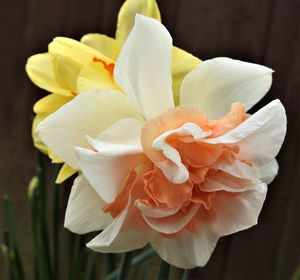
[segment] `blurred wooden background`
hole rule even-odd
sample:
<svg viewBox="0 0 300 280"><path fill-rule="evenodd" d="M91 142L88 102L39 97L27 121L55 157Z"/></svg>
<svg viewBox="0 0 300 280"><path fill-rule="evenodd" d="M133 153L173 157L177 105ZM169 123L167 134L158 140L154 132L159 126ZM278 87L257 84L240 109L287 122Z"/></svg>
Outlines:
<svg viewBox="0 0 300 280"><path fill-rule="evenodd" d="M221 239L208 265L193 272L193 277L197 279L218 280L250 280L289 279L299 262L300 250L300 173L299 166L300 68L300 0L253 0L249 1L237 0L158 0L163 21L173 36L174 44L187 50L202 59L206 59L218 56L226 56L267 65L275 70L273 85L269 94L262 100L258 106L264 105L272 99L280 98L285 106L288 116L288 133L282 150L278 158L280 165L280 174L269 188L269 192L257 226L249 230ZM78 39L86 33L102 33L114 36L117 14L123 0L87 0L83 1L67 0L0 0L0 85L1 89L0 116L0 149L1 153L0 168L0 196L7 192L12 198L15 212L18 218L18 230L20 234L27 270L31 269L31 262L29 217L26 193L28 183L34 172L36 161L36 154L32 146L30 131L33 103L46 93L31 84L24 71L27 56L46 51L48 43L56 36L60 35ZM5 278L4 260L0 255L0 279ZM0 209L0 233L4 227L2 206Z"/></svg>

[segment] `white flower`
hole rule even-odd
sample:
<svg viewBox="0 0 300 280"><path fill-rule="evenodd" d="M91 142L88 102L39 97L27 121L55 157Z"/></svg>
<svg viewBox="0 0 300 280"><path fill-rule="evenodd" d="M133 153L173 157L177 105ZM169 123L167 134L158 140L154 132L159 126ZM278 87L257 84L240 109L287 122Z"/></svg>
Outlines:
<svg viewBox="0 0 300 280"><path fill-rule="evenodd" d="M205 61L185 77L181 86L180 105L175 107L172 93L171 60L172 39L163 25L153 19L137 15L135 25L122 49L115 66L114 78L124 93L114 90L93 90L79 95L40 124L37 130L43 142L71 167L81 169L82 173L74 182L66 213L65 226L72 231L80 234L97 230L104 230L89 243L87 247L100 252L121 252L141 248L149 242L163 259L177 267L188 268L206 265L219 237L255 226L267 192L267 185L277 173L278 168L275 158L283 142L286 130L286 117L284 108L278 100L273 101L251 116L245 113L267 93L272 81L272 70L263 66L225 58L217 58Z"/></svg>

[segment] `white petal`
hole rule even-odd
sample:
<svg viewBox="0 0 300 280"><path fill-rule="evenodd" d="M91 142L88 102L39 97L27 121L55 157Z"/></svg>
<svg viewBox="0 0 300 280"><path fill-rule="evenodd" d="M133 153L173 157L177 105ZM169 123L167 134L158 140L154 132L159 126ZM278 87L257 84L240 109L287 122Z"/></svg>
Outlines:
<svg viewBox="0 0 300 280"><path fill-rule="evenodd" d="M135 203L135 205L141 212L144 216L155 218L161 218L169 216L174 214L178 212L181 207L171 208L162 209L160 208L153 208L149 207L143 203L137 200Z"/></svg>
<svg viewBox="0 0 300 280"><path fill-rule="evenodd" d="M260 175L257 168L253 167L238 160L237 159L234 163L230 163L219 161L212 166L212 168L220 170L230 174L236 177L244 179L256 181L260 179Z"/></svg>
<svg viewBox="0 0 300 280"><path fill-rule="evenodd" d="M237 127L225 134L216 138L204 139L201 141L208 143L215 144L220 143L231 144L238 143L240 150L239 155L240 159L246 159L251 161L258 165L263 165L274 159L279 151L284 139L286 132L286 116L284 107L279 100L274 100L265 106Z"/></svg>
<svg viewBox="0 0 300 280"><path fill-rule="evenodd" d="M114 74L115 80L140 111L145 118L148 119L155 117L170 108L174 107L172 91L171 60L172 38L168 32L162 24L155 20L141 15L137 15L135 25L127 39L120 53L115 66Z"/></svg>
<svg viewBox="0 0 300 280"><path fill-rule="evenodd" d="M100 153L92 151L88 149L80 148L76 148L76 152L79 158L79 164L82 171L88 181L105 202L110 203L114 201L120 189L122 184L131 171L145 160L144 155L124 155L118 156L115 154L111 156L107 155L101 155Z"/></svg>
<svg viewBox="0 0 300 280"><path fill-rule="evenodd" d="M151 245L156 251L161 258L172 265L181 268L188 269L193 268L199 266L204 266L208 261L215 247L218 240L218 236L209 230L204 228L198 232L194 234L187 232L182 233L179 237L174 238L170 238L158 237L150 243Z"/></svg>
<svg viewBox="0 0 300 280"><path fill-rule="evenodd" d="M139 154L143 152L143 149L141 145L141 130L144 123L136 119L125 118L116 122L101 133L95 140L88 136L88 140L91 146L96 150L103 155L112 156L116 155L117 156L135 154Z"/></svg>
<svg viewBox="0 0 300 280"><path fill-rule="evenodd" d="M277 174L278 172L279 167L277 162L275 159L262 166L259 166L259 171L261 175L261 181L267 184L270 184L273 180Z"/></svg>
<svg viewBox="0 0 300 280"><path fill-rule="evenodd" d="M173 234L178 232L182 230L191 220L194 217L198 210L200 206L199 204L194 204L185 215L181 212L178 212L178 213L171 216L168 216L167 219L161 218L153 218L143 215L143 217L145 221L153 230L166 234Z"/></svg>
<svg viewBox="0 0 300 280"><path fill-rule="evenodd" d="M155 163L163 172L167 179L175 184L181 184L188 180L189 176L189 172L185 166L181 161L180 153L177 150L167 143L167 138L172 135L184 136L182 141L187 142L194 142L204 138L212 133L202 130L197 124L189 122L176 129L170 130L162 134L154 140L152 146L154 150L161 150L168 160Z"/></svg>
<svg viewBox="0 0 300 280"><path fill-rule="evenodd" d="M78 160L73 149L77 146L86 146L88 143L85 136L87 134L92 137L96 137L105 129L117 120L124 118L140 118L140 115L136 112L128 99L125 95L113 90L93 90L93 91L82 93L41 122L37 129L38 134L44 143L58 156L71 167L78 170Z"/></svg>
<svg viewBox="0 0 300 280"><path fill-rule="evenodd" d="M104 229L112 220L110 215L104 213L101 209L105 203L98 195L85 179L83 175L81 175L76 178L72 187L68 202L65 216L64 227L68 228L71 231L78 234L84 234L92 231L96 231Z"/></svg>
<svg viewBox="0 0 300 280"><path fill-rule="evenodd" d="M225 57L221 57L205 61L192 71L184 78L181 89L180 104L196 106L203 112L207 114L212 119L218 119L226 115L230 108L232 103L236 102L240 102L245 105L248 110L261 99L266 94L270 87L272 82L272 74L273 70L264 66L231 59Z"/></svg>
<svg viewBox="0 0 300 280"><path fill-rule="evenodd" d="M249 191L239 193L233 196L228 195L224 192L218 192L214 198L214 205L212 209L215 215L215 219L213 223L212 228L218 235L222 236L227 235L243 230L247 229L252 226L257 224L258 217L264 202L266 196L267 190L267 186L263 183L256 185L256 189Z"/></svg>
<svg viewBox="0 0 300 280"><path fill-rule="evenodd" d="M152 238L153 233L149 231L145 232L139 232L132 230L128 230L123 227L129 214L130 202L127 206L119 216L115 218L111 224L101 233L88 243L86 246L95 251L105 253L119 253L127 251L130 251L144 247Z"/></svg>
<svg viewBox="0 0 300 280"><path fill-rule="evenodd" d="M134 170L140 163L144 161L144 157L142 154L142 149L140 141L141 128L143 124L139 120L126 118L127 119L121 119L105 130L94 141L92 138L88 138L89 142L96 152L91 150L77 147L76 150L80 160L79 163L81 169L87 179L97 192L106 202L113 202L123 182L130 172Z"/></svg>

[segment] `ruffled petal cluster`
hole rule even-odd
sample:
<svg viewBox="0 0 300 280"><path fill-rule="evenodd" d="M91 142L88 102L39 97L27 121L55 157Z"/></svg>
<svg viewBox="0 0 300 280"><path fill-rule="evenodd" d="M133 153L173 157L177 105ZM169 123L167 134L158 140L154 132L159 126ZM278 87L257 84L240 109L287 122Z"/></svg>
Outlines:
<svg viewBox="0 0 300 280"><path fill-rule="evenodd" d="M120 51L112 73L116 87L109 89L95 89L82 92L39 124L36 131L43 143L72 168L81 170L81 175L75 180L69 200L64 225L75 233L103 230L86 246L98 252L122 252L140 248L149 243L164 260L178 267L187 268L206 265L219 238L248 228L256 224L267 193L267 186L277 174L278 166L275 158L279 151L286 133L286 116L284 108L279 100L272 101L253 115L247 114L248 110L266 94L272 83L272 70L267 67L222 57L204 61L184 77L178 97L174 96L172 86L172 38L160 21L137 14L134 26Z"/></svg>

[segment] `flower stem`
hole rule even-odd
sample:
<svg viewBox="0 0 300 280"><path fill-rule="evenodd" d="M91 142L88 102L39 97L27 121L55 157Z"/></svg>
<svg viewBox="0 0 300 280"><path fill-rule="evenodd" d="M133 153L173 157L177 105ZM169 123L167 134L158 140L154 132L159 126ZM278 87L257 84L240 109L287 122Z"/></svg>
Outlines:
<svg viewBox="0 0 300 280"><path fill-rule="evenodd" d="M189 269L185 269L183 272L182 276L182 280L188 280L189 278L189 277L191 270Z"/></svg>
<svg viewBox="0 0 300 280"><path fill-rule="evenodd" d="M129 252L124 253L121 261L120 268L117 278L119 280L124 280L128 279L128 276L131 265L132 252L131 251Z"/></svg>
<svg viewBox="0 0 300 280"><path fill-rule="evenodd" d="M140 264L147 260L151 257L155 255L156 254L154 250L151 248L147 250L132 258L131 261L130 266L132 267ZM116 270L109 274L105 279L106 280L112 280L116 278L119 272L119 269L116 269Z"/></svg>
<svg viewBox="0 0 300 280"><path fill-rule="evenodd" d="M168 263L163 260L162 260L160 268L159 277L158 279L161 280L167 280L169 278L170 266Z"/></svg>

